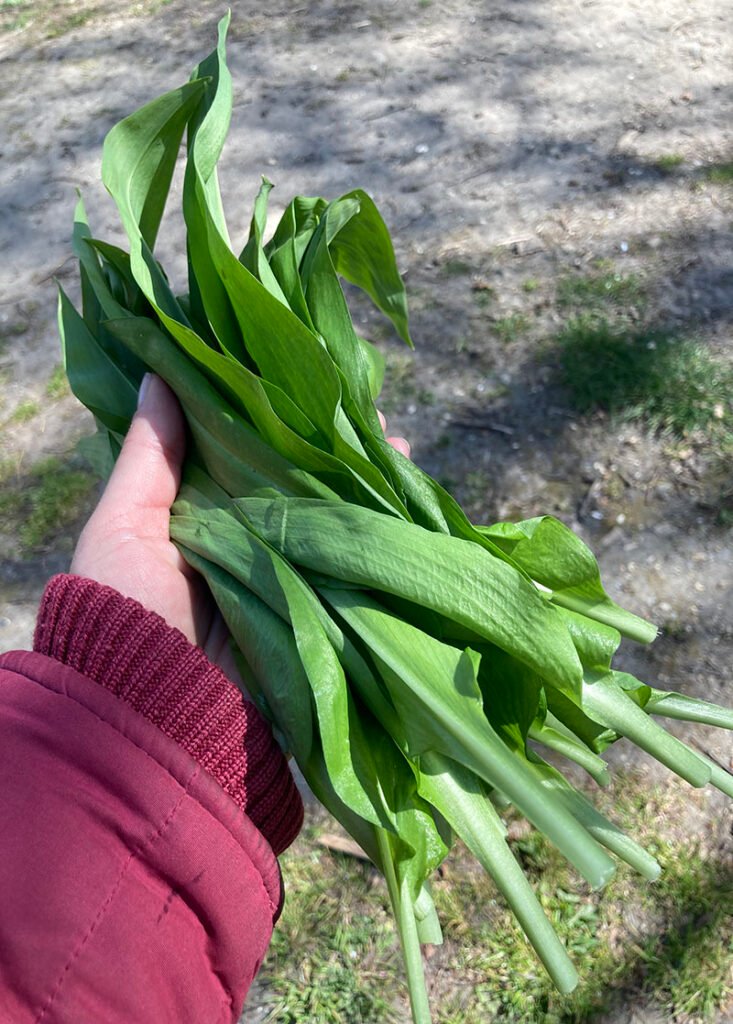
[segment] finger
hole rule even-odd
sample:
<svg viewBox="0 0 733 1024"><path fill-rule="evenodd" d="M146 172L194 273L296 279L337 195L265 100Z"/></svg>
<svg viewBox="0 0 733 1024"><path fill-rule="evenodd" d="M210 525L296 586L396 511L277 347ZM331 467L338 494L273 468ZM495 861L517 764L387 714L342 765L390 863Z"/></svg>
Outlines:
<svg viewBox="0 0 733 1024"><path fill-rule="evenodd" d="M379 419L380 424L382 428L383 432L386 431L386 420L385 416L380 412L382 411L377 410L377 414Z"/></svg>
<svg viewBox="0 0 733 1024"><path fill-rule="evenodd" d="M116 464L100 503L114 508L117 517L127 511L134 512L156 509L169 509L175 498L180 484L181 468L185 452L185 426L182 412L174 394L161 378L147 373L140 390L139 404Z"/></svg>
<svg viewBox="0 0 733 1024"><path fill-rule="evenodd" d="M402 437L388 437L387 440L392 447L408 458L410 458L411 452L411 447L408 441Z"/></svg>

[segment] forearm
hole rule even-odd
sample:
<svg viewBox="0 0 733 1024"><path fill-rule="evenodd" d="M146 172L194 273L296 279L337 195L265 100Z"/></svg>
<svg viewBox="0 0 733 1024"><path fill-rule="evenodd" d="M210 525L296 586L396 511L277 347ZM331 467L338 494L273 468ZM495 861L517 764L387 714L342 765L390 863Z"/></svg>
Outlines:
<svg viewBox="0 0 733 1024"><path fill-rule="evenodd" d="M0 861L0 1017L17 1021L171 1022L236 1020L249 984L263 956L280 903L281 888L275 855L291 841L300 824L303 809L284 760L257 711L202 653L153 614L99 585L70 576L53 579L41 605L34 654L13 653L0 658L0 816L4 825Z"/></svg>

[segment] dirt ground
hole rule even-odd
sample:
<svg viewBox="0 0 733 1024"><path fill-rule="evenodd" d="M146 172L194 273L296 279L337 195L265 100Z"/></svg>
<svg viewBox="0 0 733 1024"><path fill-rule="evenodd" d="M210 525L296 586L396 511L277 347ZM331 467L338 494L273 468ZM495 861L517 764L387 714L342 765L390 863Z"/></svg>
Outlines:
<svg viewBox="0 0 733 1024"><path fill-rule="evenodd" d="M412 439L415 461L451 486L477 521L555 513L593 545L609 590L630 608L660 624L663 633L650 651L624 650L622 663L650 682L733 705L733 566L729 517L721 514L733 490L733 474L702 436L670 439L637 423L578 413L557 381L553 340L563 324L557 289L562 281L603 271L642 282L648 320L661 329L692 334L718 359L729 362L733 293L733 192L721 173L733 158L731 7L722 0L451 0L378 0L368 5L333 1L264 5L233 0L229 55L235 90L234 123L220 174L232 235L244 235L261 173L274 180L273 218L296 192L334 197L359 185L372 194L388 222L412 300L415 355L399 347L370 312L356 304L360 330L385 344L390 372L384 400L391 427ZM0 455L27 472L39 458L67 454L91 422L71 396L49 398L48 381L60 360L55 321L55 277L75 295L75 268L68 241L76 188L81 188L96 236L120 240L115 211L98 183L102 139L111 126L142 103L185 80L191 68L212 46L223 4L71 2L0 1ZM68 563L69 538L24 557L0 529L0 650L26 645L45 578ZM694 824L730 850L730 809L711 795L708 816ZM182 271L181 224L173 217L164 229L161 258L174 277ZM692 729L692 740L727 767L733 751L730 737ZM733 417L730 403L715 415ZM614 759L630 757L620 744Z"/></svg>

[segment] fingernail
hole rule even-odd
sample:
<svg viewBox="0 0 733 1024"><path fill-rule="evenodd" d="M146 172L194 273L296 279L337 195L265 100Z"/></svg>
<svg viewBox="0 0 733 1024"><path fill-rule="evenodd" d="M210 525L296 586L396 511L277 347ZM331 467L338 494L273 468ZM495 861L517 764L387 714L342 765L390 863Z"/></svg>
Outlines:
<svg viewBox="0 0 733 1024"><path fill-rule="evenodd" d="M140 409L144 402L154 375L148 371L144 376L140 385L137 402L137 408Z"/></svg>

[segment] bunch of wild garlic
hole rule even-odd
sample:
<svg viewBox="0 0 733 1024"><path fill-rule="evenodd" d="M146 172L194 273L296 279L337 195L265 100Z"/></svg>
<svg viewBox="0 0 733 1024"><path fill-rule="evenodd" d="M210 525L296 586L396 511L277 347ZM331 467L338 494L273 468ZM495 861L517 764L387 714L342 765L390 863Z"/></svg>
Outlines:
<svg viewBox="0 0 733 1024"><path fill-rule="evenodd" d="M622 634L648 643L656 630L607 598L593 556L574 534L549 516L514 524L474 526L446 490L386 443L374 407L383 369L378 352L355 333L338 278L361 287L410 344L405 297L388 232L372 200L358 189L331 203L319 198L293 198L268 242L264 238L269 182L259 190L247 243L238 257L230 245L215 170L231 117L231 80L225 61L226 18L215 51L196 68L190 81L126 118L109 133L104 146L102 177L115 201L129 242L129 252L92 238L79 202L73 238L81 272L83 317L61 292L59 318L72 390L97 418L99 443L114 459L134 411L139 383L147 369L163 377L180 399L191 434L190 452L171 526L173 541L207 580L238 647L248 686L318 797L384 872L403 947L415 1022L430 1021L419 944L442 938L428 883L458 834L496 882L558 987L567 992L577 983L575 971L507 844L496 806L511 802L562 851L592 886L603 886L614 870L614 854L651 879L659 870L655 860L615 826L535 751L542 745L581 765L601 785L609 779L601 751L620 736L627 737L697 787L711 782L733 796L730 776L657 726L649 713L733 727L733 713L706 703L655 690L610 666ZM188 137L182 208L187 229L188 293L175 296L153 251L183 133Z"/></svg>

